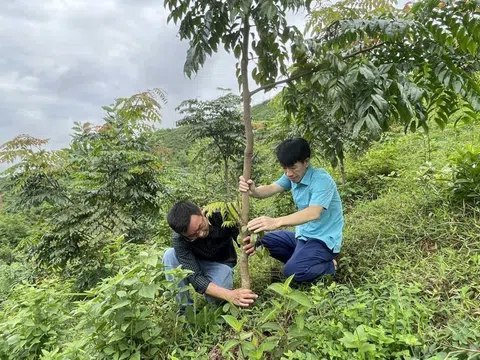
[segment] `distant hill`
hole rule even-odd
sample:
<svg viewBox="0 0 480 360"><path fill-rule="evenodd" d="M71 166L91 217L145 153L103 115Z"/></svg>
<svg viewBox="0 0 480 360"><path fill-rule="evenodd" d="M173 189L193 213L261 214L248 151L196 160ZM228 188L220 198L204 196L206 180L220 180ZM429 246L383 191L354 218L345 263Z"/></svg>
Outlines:
<svg viewBox="0 0 480 360"><path fill-rule="evenodd" d="M273 120L274 118L278 113L278 111L272 107L269 103L270 103L270 99L265 101L259 104L252 106L251 113L252 118L253 122L267 122Z"/></svg>
<svg viewBox="0 0 480 360"><path fill-rule="evenodd" d="M158 129L153 137L153 141L155 144L163 146L176 153L184 151L189 149L190 145L188 141L186 141L187 137L187 127L178 127L176 128ZM251 112L252 120L257 123L262 122L267 122L273 120L276 115L279 112L269 105L270 100L267 100L259 104L252 106Z"/></svg>

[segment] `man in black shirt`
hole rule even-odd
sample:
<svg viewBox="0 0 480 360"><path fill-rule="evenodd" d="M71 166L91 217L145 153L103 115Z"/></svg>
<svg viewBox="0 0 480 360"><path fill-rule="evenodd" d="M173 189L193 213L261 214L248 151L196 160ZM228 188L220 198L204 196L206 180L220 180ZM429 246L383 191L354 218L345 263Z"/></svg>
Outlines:
<svg viewBox="0 0 480 360"><path fill-rule="evenodd" d="M173 237L173 248L168 248L163 257L163 262L168 270L182 265L183 269L192 270L191 274L186 278L186 282L191 284L198 293L205 294L207 301L212 302L224 300L231 302L239 306L248 307L258 297L249 289L233 289L233 268L236 264L237 257L233 243L238 235L238 228L221 227L223 220L219 212L208 218L204 215L199 207L190 202L180 202L174 205L167 216L167 221L174 232ZM180 294L190 300L188 294ZM183 282L178 286L184 286Z"/></svg>

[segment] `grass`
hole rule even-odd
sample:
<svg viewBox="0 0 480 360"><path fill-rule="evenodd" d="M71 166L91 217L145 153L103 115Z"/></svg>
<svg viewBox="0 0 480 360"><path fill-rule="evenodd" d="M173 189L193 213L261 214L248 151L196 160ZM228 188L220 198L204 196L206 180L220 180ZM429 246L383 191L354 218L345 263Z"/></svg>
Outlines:
<svg viewBox="0 0 480 360"><path fill-rule="evenodd" d="M446 180L451 175L443 169L450 164L449 156L462 144L480 142L480 126L468 125L456 129L449 127L444 131L432 130L428 140L421 134L390 133L363 156L348 158L346 164L348 183L340 188L345 206L345 230L339 270L335 276L322 279L313 285L287 286L288 280L278 275L282 264L269 258L251 257L250 265L254 291L261 295L252 308L242 310L229 306L214 310L199 304L198 313L187 313L186 317L172 313L173 300L166 289L162 297L136 300L144 307L141 316L165 330L162 334L174 333L176 337L167 339L161 353L149 358L170 359L372 359L480 359L480 207L453 199ZM92 328L80 328L74 313L87 304L81 299L71 304L76 310L65 315L69 320L58 325L55 343L47 343L41 359L81 359L91 357L98 349L89 344ZM293 211L293 204L287 196L253 203L254 214L275 216ZM102 309L119 328L105 330L120 334L124 318L112 316L120 305L107 296ZM103 284L106 294L121 294L123 301L133 301L136 292L126 293L112 278ZM58 297L52 292L51 304L60 309L69 309L60 302L69 300L68 290L60 288ZM5 282L12 282L13 268L4 265L0 270ZM11 320L16 307L0 309L0 316ZM26 308L42 310L44 305L23 298ZM139 245L134 245L128 250L132 255L146 249ZM43 289L30 289L33 296L43 299ZM120 337L116 340L119 348L132 346ZM20 334L29 334L26 324L17 326ZM139 332L135 337L141 340L143 323L137 319ZM138 278L142 279L150 273L138 268ZM329 169L339 183L340 176L336 170ZM38 311L42 321L48 323L42 311ZM120 257L130 265L131 256ZM271 170L271 180L275 180L276 172ZM19 339L11 336L9 340L12 344ZM236 270L235 283L240 284ZM285 283L272 285L273 280ZM21 297L21 288L14 293ZM128 284L137 287L137 281Z"/></svg>
<svg viewBox="0 0 480 360"><path fill-rule="evenodd" d="M344 194L346 206L344 240L339 270L333 279L322 280L312 288L304 287L304 291L311 294L316 301L309 319L314 322L323 302L318 295L344 299L337 303L328 301L329 310L336 314L328 318L329 322L341 321L350 307L345 307L345 298L351 297L352 304L363 309L355 315L358 320L342 326L342 331L354 334L357 326L367 323L377 329L386 326L372 314L374 306L383 306L384 316L391 316L391 310L400 305L395 324L403 328L404 334L414 336L418 344L410 347L407 358L463 358L467 359L480 358L479 340L480 336L480 208L464 203L452 202L445 182L435 181L435 177L423 178L425 164L435 174L441 174L441 169L449 163L449 157L459 145L480 142L479 127L465 126L459 129L447 128L444 132L433 130L428 144L422 134L392 134L381 143L377 144L363 157L347 159L348 180L360 189L355 193ZM251 266L254 279L254 288L263 295L271 278L270 269L278 269L282 265L273 261L261 262L254 259ZM334 343L339 338L324 336L332 332L327 327L311 326L318 336ZM335 358L333 350L327 353L319 345L312 353L316 356L328 354L327 358ZM342 358L363 358L357 348L346 357ZM395 353L387 351L379 358L393 358ZM311 344L301 351L304 355L316 347ZM372 337L369 342L380 348Z"/></svg>

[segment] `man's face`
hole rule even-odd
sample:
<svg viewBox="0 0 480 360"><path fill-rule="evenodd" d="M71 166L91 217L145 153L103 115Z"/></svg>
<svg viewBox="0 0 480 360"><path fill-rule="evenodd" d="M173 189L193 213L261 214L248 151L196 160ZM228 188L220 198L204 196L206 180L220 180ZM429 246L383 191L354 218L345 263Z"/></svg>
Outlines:
<svg viewBox="0 0 480 360"><path fill-rule="evenodd" d="M205 238L209 233L209 223L207 217L203 215L192 215L190 219L190 223L187 232L182 235L192 242L199 238Z"/></svg>
<svg viewBox="0 0 480 360"><path fill-rule="evenodd" d="M294 165L290 167L282 166L283 169L285 174L292 182L299 183L305 174L307 170L309 163L309 159L306 159L306 160L302 162L298 161Z"/></svg>

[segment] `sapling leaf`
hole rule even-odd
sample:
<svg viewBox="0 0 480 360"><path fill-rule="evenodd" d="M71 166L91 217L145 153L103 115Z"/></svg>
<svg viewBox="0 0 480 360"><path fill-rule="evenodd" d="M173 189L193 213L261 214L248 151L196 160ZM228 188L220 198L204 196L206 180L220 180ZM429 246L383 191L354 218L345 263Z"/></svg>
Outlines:
<svg viewBox="0 0 480 360"><path fill-rule="evenodd" d="M286 297L292 300L301 305L309 308L312 307L312 304L308 297L303 293L297 290L294 290L290 293L286 294Z"/></svg>
<svg viewBox="0 0 480 360"><path fill-rule="evenodd" d="M240 336L240 340L245 341L247 339L251 338L253 334L253 332L241 332L239 338Z"/></svg>
<svg viewBox="0 0 480 360"><path fill-rule="evenodd" d="M289 277L288 277L284 283L284 288L285 292L289 292L288 291L290 288L290 283L292 282L295 275L296 274L294 274Z"/></svg>
<svg viewBox="0 0 480 360"><path fill-rule="evenodd" d="M228 340L222 347L223 349L222 354L225 355L226 355L228 351L239 344L239 341L237 340Z"/></svg>
<svg viewBox="0 0 480 360"><path fill-rule="evenodd" d="M274 283L270 285L269 285L267 289L273 291L282 296L285 296L286 290L283 284L278 283Z"/></svg>
<svg viewBox="0 0 480 360"><path fill-rule="evenodd" d="M240 332L242 328L243 322L238 320L234 317L230 315L222 315L222 318L233 328L236 333Z"/></svg>

